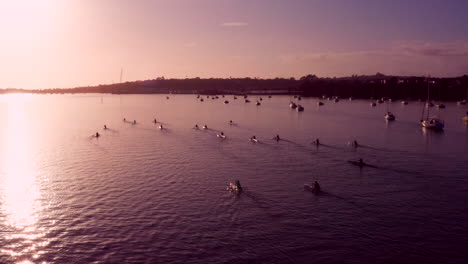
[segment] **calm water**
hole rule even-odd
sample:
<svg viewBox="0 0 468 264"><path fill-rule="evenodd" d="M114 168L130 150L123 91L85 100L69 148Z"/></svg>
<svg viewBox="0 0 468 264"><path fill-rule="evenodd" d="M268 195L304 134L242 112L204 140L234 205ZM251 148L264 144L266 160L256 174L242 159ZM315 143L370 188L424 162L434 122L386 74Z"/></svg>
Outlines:
<svg viewBox="0 0 468 264"><path fill-rule="evenodd" d="M223 98L199 102L194 95L171 95L169 100L160 95L2 95L0 102L0 263L333 263L466 263L468 238L468 129L460 120L467 109L448 102L443 110L431 109L446 120L446 130L442 133L422 130L419 124L422 103L412 102L405 107L396 101L390 105L398 120L387 124L383 117L387 106L370 107L368 101L341 101L337 104L327 101L320 109L315 98L301 100L306 112L299 113L288 108L290 97L282 96L264 99L261 106L246 102L227 96L231 104L223 105ZM226 185L238 178L246 190L238 196L226 190ZM324 192L318 196L304 190L303 185L318 180ZM378 168L359 168L346 162L361 157ZM155 116L168 129L160 130L151 122ZM364 146L354 150L346 144L355 139ZM208 125L209 130L192 130L195 123ZM309 143L317 137L324 145L317 148ZM226 141L216 137L218 129L227 135ZM247 139L255 134L260 141L257 145ZM277 142L270 139L277 134L286 140ZM136 125L123 122L122 117L137 121ZM106 132L102 128L104 123L110 128ZM99 130L100 138L91 137ZM238 125L228 126L229 119Z"/></svg>

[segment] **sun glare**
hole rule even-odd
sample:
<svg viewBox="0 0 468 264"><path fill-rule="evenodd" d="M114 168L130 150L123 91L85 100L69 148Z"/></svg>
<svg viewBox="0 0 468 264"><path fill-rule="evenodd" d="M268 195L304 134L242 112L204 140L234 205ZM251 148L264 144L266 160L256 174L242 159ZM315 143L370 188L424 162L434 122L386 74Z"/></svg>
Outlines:
<svg viewBox="0 0 468 264"><path fill-rule="evenodd" d="M8 232L5 233L5 239L13 241L20 239L24 242L13 243L7 247L2 248L1 252L16 257L33 254L36 247L34 241L42 235L36 226L37 220L37 214L40 210L40 195L36 178L36 173L33 167L31 154L29 150L28 134L27 117L25 111L25 105L29 95L6 95L4 103L6 103L7 118L6 123L3 128L5 133L3 135L1 152L0 191L1 189L0 204L1 214L5 216L2 220L1 224L7 228ZM27 247L23 244L27 241Z"/></svg>
<svg viewBox="0 0 468 264"><path fill-rule="evenodd" d="M26 37L31 34L38 33L46 27L50 26L52 16L51 14L55 13L58 3L56 0L43 0L39 1L25 0L0 0L0 29L3 33L7 33L10 35L22 35Z"/></svg>

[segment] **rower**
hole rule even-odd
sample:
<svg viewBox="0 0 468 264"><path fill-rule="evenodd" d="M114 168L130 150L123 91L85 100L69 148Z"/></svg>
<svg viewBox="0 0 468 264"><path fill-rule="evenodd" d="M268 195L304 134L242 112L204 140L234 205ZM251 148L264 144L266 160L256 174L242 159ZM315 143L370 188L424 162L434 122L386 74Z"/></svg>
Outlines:
<svg viewBox="0 0 468 264"><path fill-rule="evenodd" d="M134 126L136 124L136 120L134 120L133 122Z"/></svg>
<svg viewBox="0 0 468 264"><path fill-rule="evenodd" d="M353 147L357 148L358 146L358 144L356 140L354 140L352 146L353 144Z"/></svg>
<svg viewBox="0 0 468 264"><path fill-rule="evenodd" d="M158 127L161 129L163 129L163 125L162 124Z"/></svg>
<svg viewBox="0 0 468 264"><path fill-rule="evenodd" d="M196 129L199 129L199 127L197 123L195 126Z"/></svg>
<svg viewBox="0 0 468 264"><path fill-rule="evenodd" d="M105 124L104 127L105 131L107 128L107 126Z"/></svg>
<svg viewBox="0 0 468 264"><path fill-rule="evenodd" d="M203 129L208 129L207 125L205 124L203 127Z"/></svg>
<svg viewBox="0 0 468 264"><path fill-rule="evenodd" d="M257 140L255 135L251 137L252 142L253 141L256 141Z"/></svg>
<svg viewBox="0 0 468 264"><path fill-rule="evenodd" d="M233 125L233 121L231 119L229 122L230 125Z"/></svg>
<svg viewBox="0 0 468 264"><path fill-rule="evenodd" d="M224 137L224 133L222 132L219 134L223 137Z"/></svg>
<svg viewBox="0 0 468 264"><path fill-rule="evenodd" d="M242 189L241 184L240 186L240 181L238 180L236 180L235 183L236 186L239 191L243 190Z"/></svg>
<svg viewBox="0 0 468 264"><path fill-rule="evenodd" d="M157 121L156 118L155 117L153 121L156 125Z"/></svg>
<svg viewBox="0 0 468 264"><path fill-rule="evenodd" d="M279 135L277 134L275 138L276 141L279 141L280 139Z"/></svg>
<svg viewBox="0 0 468 264"><path fill-rule="evenodd" d="M314 142L314 144L318 146L319 145L320 145L319 139L317 138Z"/></svg>
<svg viewBox="0 0 468 264"><path fill-rule="evenodd" d="M364 166L366 164L364 163L362 158L361 157L358 161L358 165L360 166Z"/></svg>
<svg viewBox="0 0 468 264"><path fill-rule="evenodd" d="M97 132L96 132L95 137L97 137L97 138L101 135Z"/></svg>
<svg viewBox="0 0 468 264"><path fill-rule="evenodd" d="M126 122L126 118L123 118L123 121Z"/></svg>
<svg viewBox="0 0 468 264"><path fill-rule="evenodd" d="M315 180L314 185L313 192L318 193L321 191L321 188L318 182L316 181Z"/></svg>

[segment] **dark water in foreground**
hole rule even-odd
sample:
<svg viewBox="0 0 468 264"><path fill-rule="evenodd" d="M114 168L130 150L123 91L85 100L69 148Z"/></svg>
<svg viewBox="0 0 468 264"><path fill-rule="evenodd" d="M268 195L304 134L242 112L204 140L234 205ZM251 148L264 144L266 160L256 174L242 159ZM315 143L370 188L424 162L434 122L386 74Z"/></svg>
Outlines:
<svg viewBox="0 0 468 264"><path fill-rule="evenodd" d="M468 239L468 131L461 119L467 109L448 102L445 110L432 109L446 120L446 130L442 133L422 130L418 123L422 105L412 101L406 107L395 101L390 107L398 119L390 123L384 122L385 104L372 108L367 101L341 101L335 104L328 101L320 108L316 106L317 99L302 99L306 112L299 113L288 108L289 97L264 98L260 107L227 97L231 104L223 104L222 98L201 103L192 95L171 96L169 100L157 95L89 95L59 96L3 95L0 101L0 263L354 263L466 263ZM226 191L226 185L238 178L246 190L238 196ZM304 190L303 185L318 180L324 192L318 196ZM346 162L360 157L378 167L361 169ZM151 122L155 116L167 128L161 131ZM347 143L355 139L365 146L353 150ZM209 130L192 130L194 123L209 125ZM318 148L310 144L317 136L324 145ZM224 141L215 136L220 129L228 136ZM247 139L255 134L261 142L254 144ZM137 121L136 125L122 122L123 117ZM277 142L270 139L277 134L286 140ZM101 135L100 139L91 137L97 130ZM102 128L104 123L110 128L106 132ZM228 126L231 119L238 125Z"/></svg>

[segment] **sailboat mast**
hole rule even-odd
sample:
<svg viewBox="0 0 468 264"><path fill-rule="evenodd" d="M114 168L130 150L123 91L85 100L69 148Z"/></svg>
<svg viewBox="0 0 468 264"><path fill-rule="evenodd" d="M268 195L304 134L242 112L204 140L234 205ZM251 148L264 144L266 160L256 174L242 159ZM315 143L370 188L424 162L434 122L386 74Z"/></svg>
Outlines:
<svg viewBox="0 0 468 264"><path fill-rule="evenodd" d="M428 96L426 100L426 101L423 105L421 117L421 121L425 120L424 119L425 109L427 106L428 100ZM427 78L428 88L428 93L429 91L429 81Z"/></svg>
<svg viewBox="0 0 468 264"><path fill-rule="evenodd" d="M426 120L430 119L429 118L429 106L430 90L430 81L428 78L428 87L427 98L427 102L426 104L428 109L427 110L427 115Z"/></svg>

